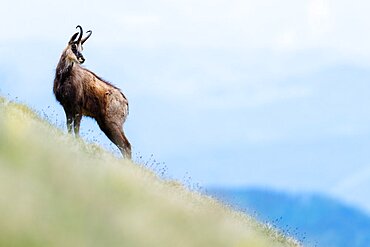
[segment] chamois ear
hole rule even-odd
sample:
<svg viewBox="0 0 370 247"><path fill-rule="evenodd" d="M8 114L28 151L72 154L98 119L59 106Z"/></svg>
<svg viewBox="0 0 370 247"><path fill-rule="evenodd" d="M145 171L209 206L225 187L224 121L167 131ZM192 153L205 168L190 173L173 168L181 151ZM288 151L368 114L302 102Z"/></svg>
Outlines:
<svg viewBox="0 0 370 247"><path fill-rule="evenodd" d="M72 44L75 40L77 36L79 33L78 32L74 34L71 38L69 42L69 44Z"/></svg>

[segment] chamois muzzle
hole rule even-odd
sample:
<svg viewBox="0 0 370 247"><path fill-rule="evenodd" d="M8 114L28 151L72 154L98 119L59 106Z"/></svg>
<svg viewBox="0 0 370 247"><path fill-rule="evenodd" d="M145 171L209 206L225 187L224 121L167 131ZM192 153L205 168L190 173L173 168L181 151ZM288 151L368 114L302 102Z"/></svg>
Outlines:
<svg viewBox="0 0 370 247"><path fill-rule="evenodd" d="M83 64L85 61L85 59L81 53L78 53L77 58L80 64Z"/></svg>

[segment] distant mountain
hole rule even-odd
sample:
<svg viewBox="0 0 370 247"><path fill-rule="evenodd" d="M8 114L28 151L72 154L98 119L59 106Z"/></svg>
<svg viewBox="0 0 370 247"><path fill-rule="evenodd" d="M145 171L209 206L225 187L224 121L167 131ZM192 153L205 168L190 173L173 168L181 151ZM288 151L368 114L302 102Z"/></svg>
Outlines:
<svg viewBox="0 0 370 247"><path fill-rule="evenodd" d="M263 221L266 221L290 235L301 241L305 246L328 247L370 247L370 217L357 209L344 204L336 200L321 195L309 194L290 194L261 189L236 189L212 188L207 191L209 195L213 196L238 209L246 212L258 218Z"/></svg>

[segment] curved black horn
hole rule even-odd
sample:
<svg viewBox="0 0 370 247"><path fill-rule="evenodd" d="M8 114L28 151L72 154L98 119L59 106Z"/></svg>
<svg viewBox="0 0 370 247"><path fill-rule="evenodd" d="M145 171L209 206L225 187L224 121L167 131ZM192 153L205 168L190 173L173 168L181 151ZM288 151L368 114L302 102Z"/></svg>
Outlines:
<svg viewBox="0 0 370 247"><path fill-rule="evenodd" d="M79 33L78 32L74 34L71 38L69 42L70 44L74 42L74 41L78 35Z"/></svg>
<svg viewBox="0 0 370 247"><path fill-rule="evenodd" d="M81 26L79 24L76 28L76 29L79 28L80 30L80 34L78 38L77 43L79 43L81 41L83 33L83 30Z"/></svg>
<svg viewBox="0 0 370 247"><path fill-rule="evenodd" d="M83 43L91 36L92 32L90 29L89 31L85 32L89 34L83 39L82 38L81 44L85 44Z"/></svg>

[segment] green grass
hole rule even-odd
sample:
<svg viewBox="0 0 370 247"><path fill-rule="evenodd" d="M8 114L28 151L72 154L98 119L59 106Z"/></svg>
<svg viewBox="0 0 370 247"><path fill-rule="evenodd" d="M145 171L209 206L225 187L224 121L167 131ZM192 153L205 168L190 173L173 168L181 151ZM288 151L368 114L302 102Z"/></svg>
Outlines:
<svg viewBox="0 0 370 247"><path fill-rule="evenodd" d="M160 179L141 165L116 158L95 145L87 144L68 135L41 118L25 105L9 102L0 96L0 245L5 247L22 246L32 247L41 246L90 246L166 247L219 246L244 247L299 246L296 241L282 235L269 226L259 223L249 216L232 210L209 197L188 190L178 182Z"/></svg>

